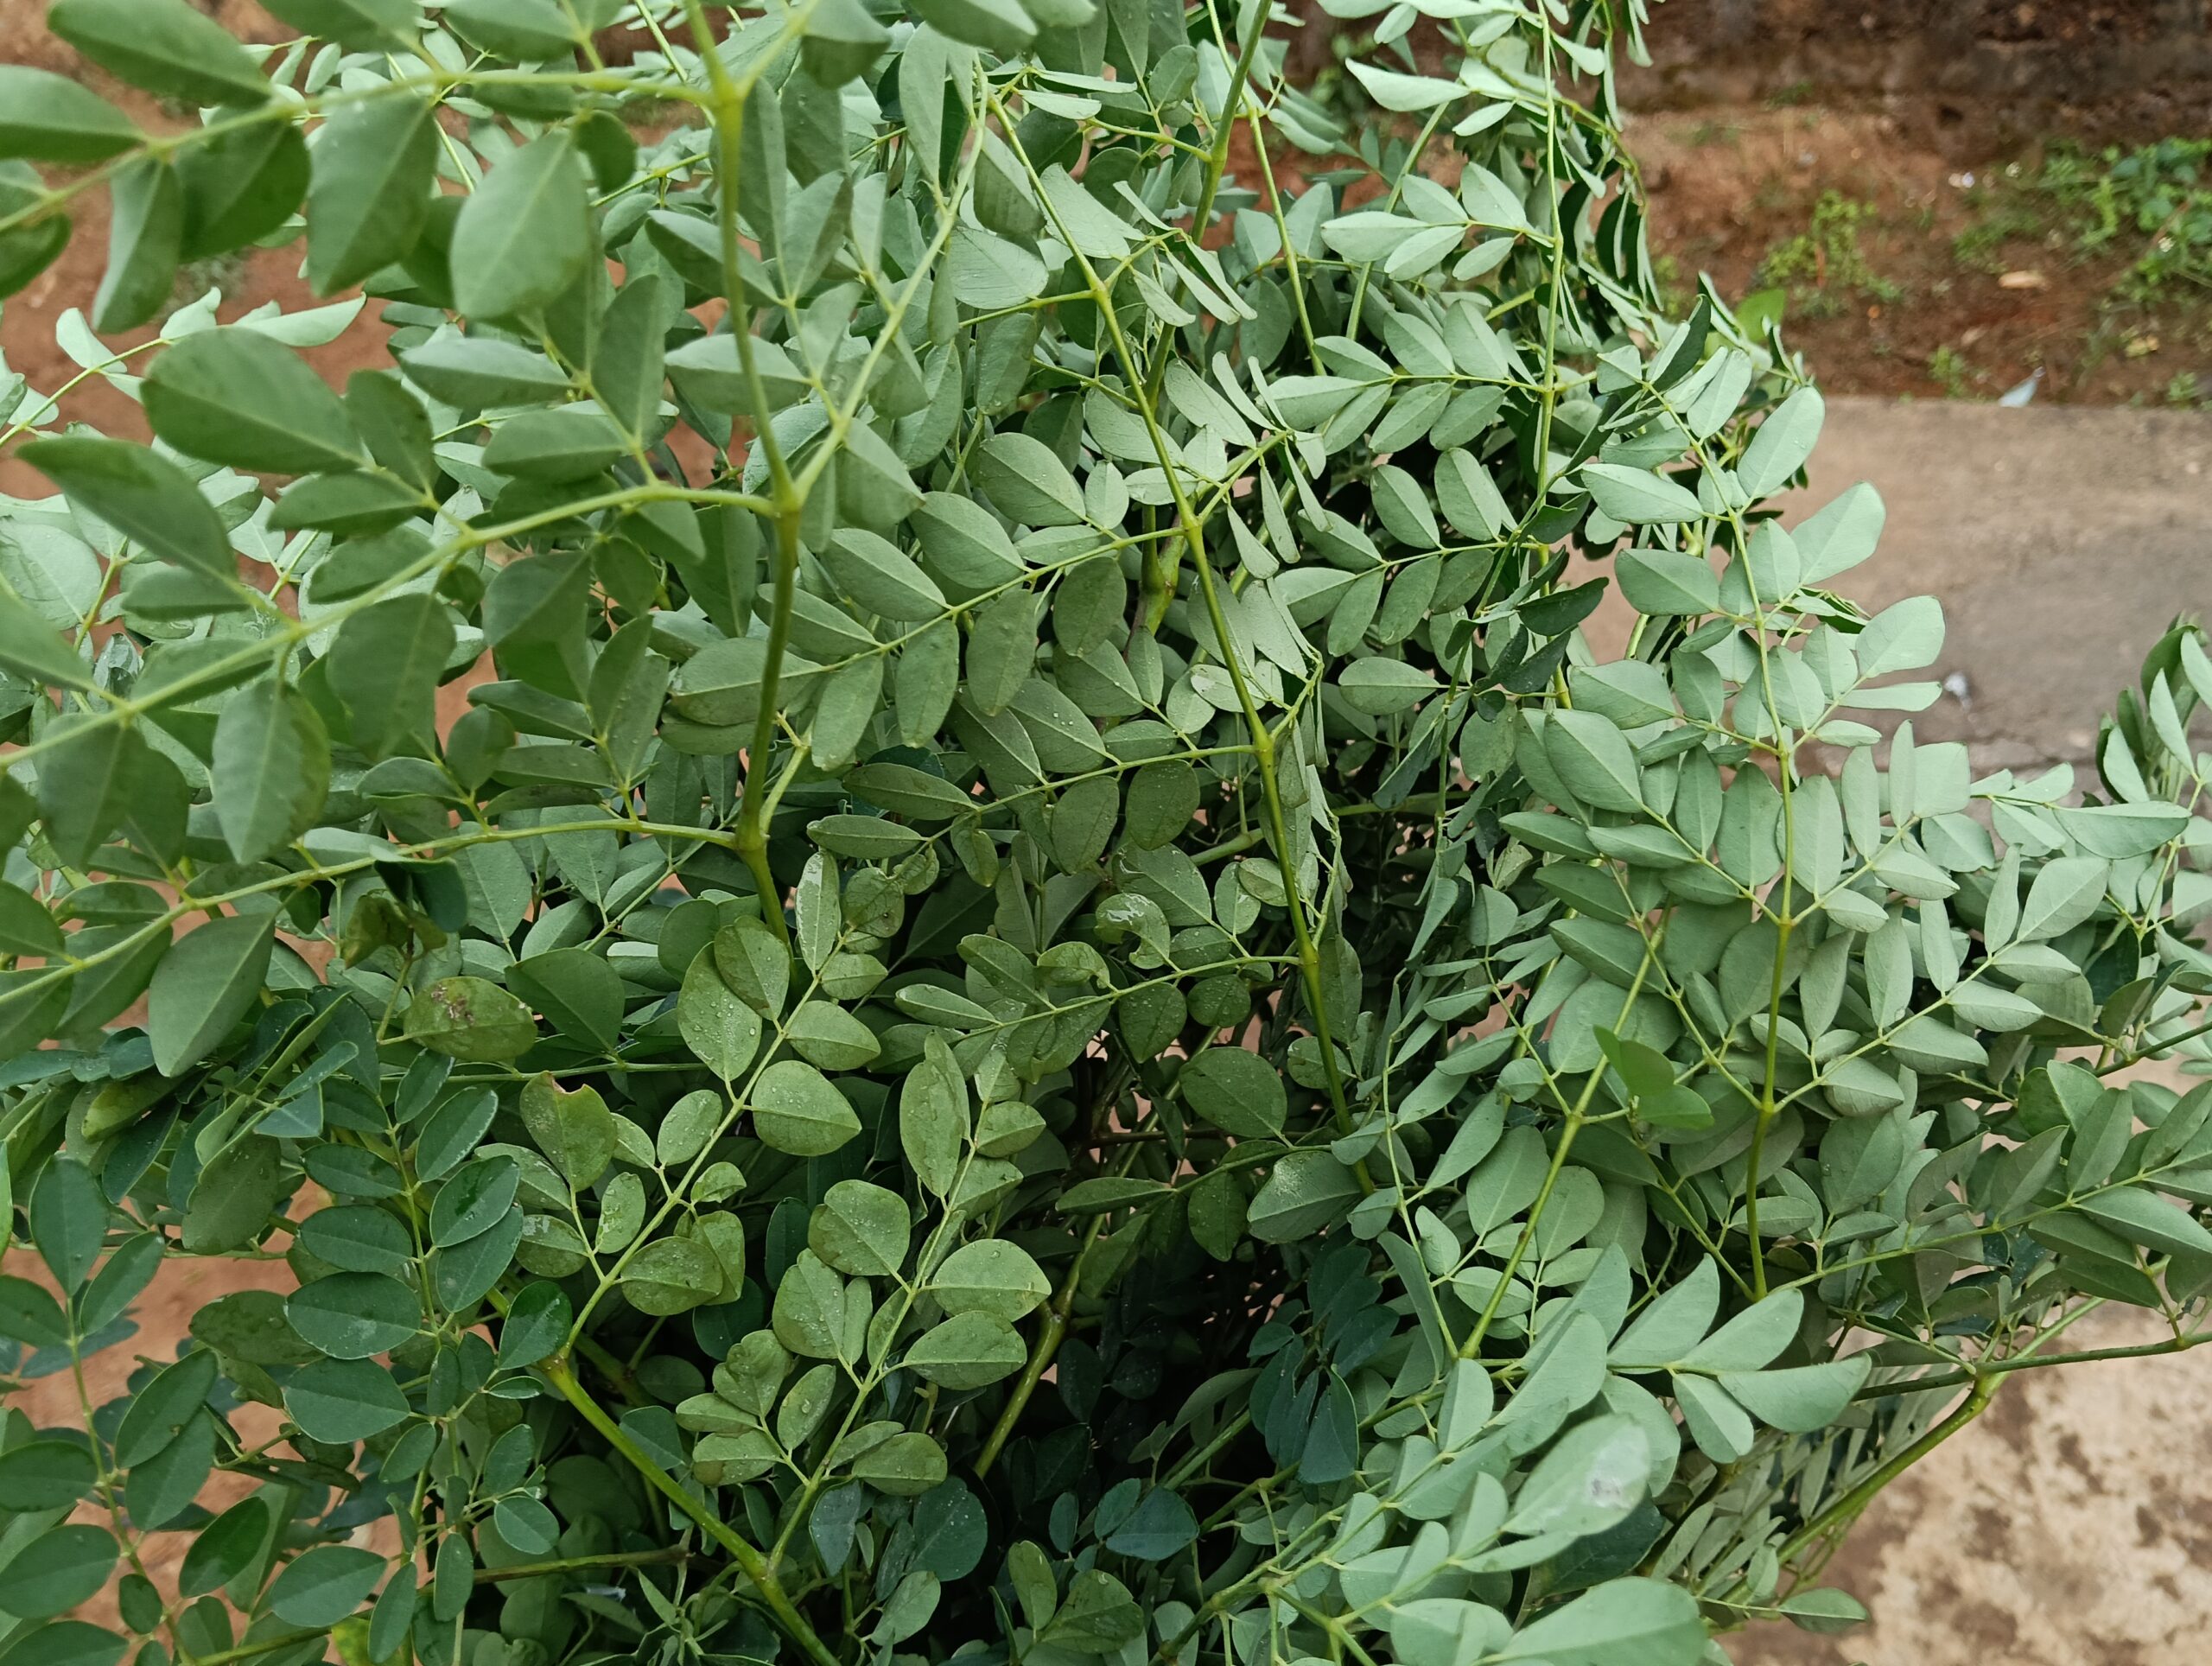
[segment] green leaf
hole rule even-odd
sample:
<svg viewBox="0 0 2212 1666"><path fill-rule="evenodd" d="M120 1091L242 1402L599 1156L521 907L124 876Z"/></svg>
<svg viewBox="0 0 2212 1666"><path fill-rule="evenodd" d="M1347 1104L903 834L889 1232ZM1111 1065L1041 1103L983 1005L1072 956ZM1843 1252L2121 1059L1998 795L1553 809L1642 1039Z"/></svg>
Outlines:
<svg viewBox="0 0 2212 1666"><path fill-rule="evenodd" d="M1738 1313L1684 1355L1680 1362L1685 1368L1704 1371L1747 1371L1760 1369L1786 1349L1795 1336L1804 1308L1802 1292L1783 1288Z"/></svg>
<svg viewBox="0 0 2212 1666"><path fill-rule="evenodd" d="M372 1205L351 1205L320 1209L300 1224L297 1242L317 1259L343 1270L406 1275L414 1259L414 1245L409 1232L394 1216ZM467 1095L454 1103L465 1103Z"/></svg>
<svg viewBox="0 0 2212 1666"><path fill-rule="evenodd" d="M239 1249L257 1241L268 1230L270 1218L292 1188L283 1170L276 1141L272 1138L252 1137L233 1143L207 1165L193 1191L184 1222L185 1248L201 1254Z"/></svg>
<svg viewBox="0 0 2212 1666"><path fill-rule="evenodd" d="M910 1238L909 1206L898 1194L864 1181L845 1180L831 1186L808 1220L808 1245L823 1262L850 1275L880 1277L894 1275L905 1262Z"/></svg>
<svg viewBox="0 0 2212 1666"><path fill-rule="evenodd" d="M273 947L273 915L233 915L205 923L181 937L156 969L148 994L149 1036L155 1065L165 1075L175 1077L207 1055L252 1008L260 993Z"/></svg>
<svg viewBox="0 0 2212 1666"><path fill-rule="evenodd" d="M409 94L393 94L341 105L330 114L315 146L313 179L307 196L307 276L316 294L327 295L344 289L410 252L429 213L439 144L435 111L428 101Z"/></svg>
<svg viewBox="0 0 2212 1666"><path fill-rule="evenodd" d="M1704 512L1694 493L1675 481L1647 470L1592 461L1583 466L1580 478L1602 512L1611 519L1628 525L1675 524L1701 519Z"/></svg>
<svg viewBox="0 0 2212 1666"><path fill-rule="evenodd" d="M727 1101L722 1094L702 1088L686 1094L667 1110L655 1136L655 1154L664 1167L690 1163L717 1134L727 1112Z"/></svg>
<svg viewBox="0 0 2212 1666"><path fill-rule="evenodd" d="M87 867L95 850L121 827L130 813L147 767L148 747L137 731L120 724L87 716L64 720L48 733L54 747L39 773L39 808L49 842L67 863Z"/></svg>
<svg viewBox="0 0 2212 1666"><path fill-rule="evenodd" d="M579 39L577 17L557 0L449 0L443 11L462 37L499 56L532 62L559 58L571 52Z"/></svg>
<svg viewBox="0 0 2212 1666"><path fill-rule="evenodd" d="M848 1099L816 1068L799 1060L784 1059L771 1065L757 1078L749 1095L757 1135L772 1149L802 1157L822 1157L842 1148L861 1130L859 1120Z"/></svg>
<svg viewBox="0 0 2212 1666"><path fill-rule="evenodd" d="M1764 418L1752 436L1737 467L1738 484L1752 499L1765 498L1783 487L1809 458L1824 419L1824 402L1815 388L1801 386Z"/></svg>
<svg viewBox="0 0 2212 1666"><path fill-rule="evenodd" d="M410 1415L409 1404L388 1370L369 1360L325 1360L302 1367L285 1386L283 1396L287 1412L302 1430L314 1439L336 1444L365 1440L396 1425Z"/></svg>
<svg viewBox="0 0 2212 1666"><path fill-rule="evenodd" d="M600 474L629 449L629 442L614 423L601 413L575 406L555 410L525 412L501 423L482 455L485 467L526 480L558 482L582 480Z"/></svg>
<svg viewBox="0 0 2212 1666"><path fill-rule="evenodd" d="M2156 1252L2196 1256L2212 1254L2212 1235L2190 1212L2143 1186L2128 1186L2094 1192L2080 1200L2077 1207L2126 1239Z"/></svg>
<svg viewBox="0 0 2212 1666"><path fill-rule="evenodd" d="M0 1585L0 1608L21 1618L46 1618L72 1609L99 1593L110 1578L121 1553L116 1539L106 1529L88 1524L70 1524L53 1528L26 1543L8 1560Z"/></svg>
<svg viewBox="0 0 2212 1666"><path fill-rule="evenodd" d="M50 477L75 506L157 556L219 576L234 575L238 565L216 511L178 465L145 448L86 436L68 436L26 442L16 454Z"/></svg>
<svg viewBox="0 0 2212 1666"><path fill-rule="evenodd" d="M893 1497L917 1497L932 1492L947 1480L948 1465L943 1448L927 1434L910 1432L896 1434L855 1459L850 1470L855 1478Z"/></svg>
<svg viewBox="0 0 2212 1666"><path fill-rule="evenodd" d="M677 1015L680 1033L696 1056L726 1083L735 1081L752 1061L759 1048L763 1029L759 1014L730 987L719 970L716 954L702 953L694 957L678 996ZM781 954L780 944L773 944L778 956Z"/></svg>
<svg viewBox="0 0 2212 1666"><path fill-rule="evenodd" d="M113 178L110 188L110 236L106 264L91 309L92 326L101 334L114 334L149 321L170 297L181 254L184 209L180 177L168 162L142 157L125 165Z"/></svg>
<svg viewBox="0 0 2212 1666"><path fill-rule="evenodd" d="M716 932L712 944L714 963L731 989L754 1010L772 1017L781 1014L788 996L792 960L788 948L761 919L742 915Z"/></svg>
<svg viewBox="0 0 2212 1666"><path fill-rule="evenodd" d="M1011 1323L1022 1318L1046 1301L1052 1293L1050 1281L1033 1256L1020 1246L1002 1239L980 1239L957 1249L930 1276L930 1289L948 1314L980 1312Z"/></svg>
<svg viewBox="0 0 2212 1666"><path fill-rule="evenodd" d="M416 993L406 1008L404 1028L408 1038L435 1052L468 1063L502 1063L518 1057L537 1041L537 1027L529 1009L512 994L483 978L464 976L437 979Z"/></svg>
<svg viewBox="0 0 2212 1666"><path fill-rule="evenodd" d="M601 321L591 364L592 386L601 408L628 436L650 436L662 396L665 310L661 277L648 272L631 278L619 291Z"/></svg>
<svg viewBox="0 0 2212 1666"><path fill-rule="evenodd" d="M273 91L252 58L222 26L181 0L56 0L48 11L48 27L92 60L132 86L191 104L214 105L262 104Z"/></svg>
<svg viewBox="0 0 2212 1666"><path fill-rule="evenodd" d="M506 972L509 989L543 1014L556 1033L612 1051L618 1043L626 998L620 978L605 956L578 947L556 950L517 961Z"/></svg>
<svg viewBox="0 0 2212 1666"><path fill-rule="evenodd" d="M988 716L1010 706L1026 684L1034 663L1037 645L1034 602L1028 592L1014 589L992 601L975 616L966 653L966 693L978 710Z"/></svg>
<svg viewBox="0 0 2212 1666"><path fill-rule="evenodd" d="M750 725L758 715L767 660L765 639L748 637L713 642L683 664L675 677L671 691L678 711L694 722L733 727ZM801 655L786 651L782 662L779 697L786 705L795 704L816 681L821 668Z"/></svg>
<svg viewBox="0 0 2212 1666"><path fill-rule="evenodd" d="M1544 728L1545 754L1567 786L1580 800L1598 809L1631 812L1643 811L1642 778L1634 754L1624 736L1611 721L1592 711L1561 708L1548 714Z"/></svg>
<svg viewBox="0 0 2212 1666"><path fill-rule="evenodd" d="M311 164L306 142L298 128L288 123L261 123L215 134L180 151L175 161L183 194L185 224L181 254L186 261L200 260L255 243L279 230L300 207L311 180Z"/></svg>
<svg viewBox="0 0 2212 1666"><path fill-rule="evenodd" d="M785 1039L792 1049L809 1062L826 1070L858 1070L876 1059L881 1048L874 1032L862 1021L832 1002L812 1001L801 1003L785 1024Z"/></svg>
<svg viewBox="0 0 2212 1666"><path fill-rule="evenodd" d="M31 1195L29 1212L32 1239L50 1271L66 1292L76 1292L88 1276L104 1243L111 1212L96 1181L82 1164L67 1156L56 1156L46 1167Z"/></svg>
<svg viewBox="0 0 2212 1666"><path fill-rule="evenodd" d="M1841 1415L1866 1380L1872 1364L1872 1355L1863 1352L1848 1358L1799 1367L1748 1372L1723 1372L1717 1380L1727 1394L1763 1421L1789 1432L1810 1434L1826 1428Z"/></svg>
<svg viewBox="0 0 2212 1666"><path fill-rule="evenodd" d="M80 84L59 74L23 65L0 65L0 158L20 158L74 164L95 163L118 154L139 142L138 130L124 112Z"/></svg>
<svg viewBox="0 0 2212 1666"><path fill-rule="evenodd" d="M2145 855L2180 836L2189 824L2189 813L2179 805L2157 803L2122 803L2087 806L2058 806L2053 811L2063 832L2075 845L2093 855L2119 862Z"/></svg>
<svg viewBox="0 0 2212 1666"><path fill-rule="evenodd" d="M1039 441L1020 431L1002 431L984 441L973 462L976 479L1001 512L1018 523L1040 527L1078 525L1085 518L1082 489L1058 456Z"/></svg>
<svg viewBox="0 0 2212 1666"><path fill-rule="evenodd" d="M57 1620L17 1633L0 1657L0 1666L116 1666L125 1650L125 1639L98 1626L78 1620Z"/></svg>
<svg viewBox="0 0 2212 1666"><path fill-rule="evenodd" d="M88 669L55 633L54 626L13 595L0 588L0 665L34 682L87 690L93 686Z"/></svg>
<svg viewBox="0 0 2212 1666"><path fill-rule="evenodd" d="M0 1334L36 1348L67 1347L70 1331L66 1316L50 1293L29 1281L10 1275L0 1275Z"/></svg>
<svg viewBox="0 0 2212 1666"><path fill-rule="evenodd" d="M915 1340L906 1351L903 1364L925 1380L957 1392L983 1387L1020 1370L1028 1354L1020 1335L1004 1320L986 1313L971 1311L947 1319Z"/></svg>
<svg viewBox="0 0 2212 1666"><path fill-rule="evenodd" d="M1434 675L1402 661L1378 657L1354 660L1338 674L1337 683L1347 703L1356 710L1372 715L1388 715L1408 710L1437 689Z"/></svg>
<svg viewBox="0 0 2212 1666"><path fill-rule="evenodd" d="M1614 1666L1631 1659L1640 1666L1694 1666L1706 1649L1706 1632L1695 1598L1688 1590L1654 1579L1620 1579L1599 1587L1521 1629L1493 1658L1503 1660L1543 1660L1549 1666Z"/></svg>
<svg viewBox="0 0 2212 1666"><path fill-rule="evenodd" d="M439 1188L433 1201L429 1227L431 1242L441 1246L464 1244L485 1232L505 1218L519 1188L520 1166L512 1157L488 1154L462 1167Z"/></svg>
<svg viewBox="0 0 2212 1666"><path fill-rule="evenodd" d="M423 20L416 0L264 0L265 9L282 21L307 34L330 40L355 51L412 48Z"/></svg>
<svg viewBox="0 0 2212 1666"><path fill-rule="evenodd" d="M840 86L865 73L877 60L890 41L889 32L859 0L822 0L805 16L800 40L802 60L809 74L825 86Z"/></svg>
<svg viewBox="0 0 2212 1666"><path fill-rule="evenodd" d="M22 1510L67 1510L91 1493L97 1480L97 1470L89 1451L71 1440L39 1439L25 1442L0 1455L0 1493Z"/></svg>
<svg viewBox="0 0 2212 1666"><path fill-rule="evenodd" d="M1103 1539L1107 1550L1147 1561L1163 1561L1181 1553L1198 1536L1198 1524L1194 1513L1181 1497L1163 1486L1148 1489L1126 1519Z"/></svg>
<svg viewBox="0 0 2212 1666"><path fill-rule="evenodd" d="M1863 626L1853 645L1861 677L1868 679L1897 671L1916 669L1931 664L1941 652L1946 633L1941 604L1935 597L1923 595L1904 599L1878 614Z"/></svg>
<svg viewBox="0 0 2212 1666"><path fill-rule="evenodd" d="M332 1627L368 1599L388 1566L384 1557L371 1550L340 1545L321 1545L308 1549L284 1567L270 1587L266 1599L273 1613L291 1625L320 1629Z"/></svg>
<svg viewBox="0 0 2212 1666"><path fill-rule="evenodd" d="M213 1352L202 1349L192 1351L158 1373L133 1396L113 1439L115 1463L125 1468L135 1468L150 1459L175 1441L186 1427L201 1414L218 1375L218 1360Z"/></svg>
<svg viewBox="0 0 2212 1666"><path fill-rule="evenodd" d="M1008 56L1021 51L1035 38L1036 26L1016 0L918 0L910 8L915 16L952 40Z"/></svg>
<svg viewBox="0 0 2212 1666"><path fill-rule="evenodd" d="M286 1302L286 1317L295 1331L311 1345L330 1358L363 1359L397 1347L416 1333L422 1321L416 1293L394 1278L374 1273L342 1272L303 1284Z"/></svg>
<svg viewBox="0 0 2212 1666"><path fill-rule="evenodd" d="M233 858L242 862L257 862L291 844L317 822L327 792L330 772L329 744L321 719L309 702L280 681L264 680L236 692L226 700L215 729L213 773L216 816Z"/></svg>
<svg viewBox="0 0 2212 1666"><path fill-rule="evenodd" d="M201 1530L185 1553L179 1577L179 1591L186 1597L200 1596L227 1583L246 1569L267 1541L275 1520L267 1500L251 1496L230 1507Z"/></svg>
<svg viewBox="0 0 2212 1666"><path fill-rule="evenodd" d="M822 554L823 563L835 582L865 610L899 622L932 620L946 610L946 600L938 587L910 557L887 539L862 529L850 528L841 531Z"/></svg>
<svg viewBox="0 0 2212 1666"><path fill-rule="evenodd" d="M500 1327L498 1359L501 1370L518 1370L552 1356L565 1345L573 1319L573 1308L565 1291L548 1280L529 1283L514 1300Z"/></svg>
<svg viewBox="0 0 2212 1666"><path fill-rule="evenodd" d="M360 442L337 395L292 351L256 329L233 327L200 332L169 347L154 360L143 390L148 419L162 439L188 455L251 471L293 474L359 467L365 460Z"/></svg>
<svg viewBox="0 0 2212 1666"><path fill-rule="evenodd" d="M1250 1234L1262 1243L1285 1243L1311 1237L1343 1218L1362 1193L1353 1173L1325 1150L1291 1151L1278 1161L1251 1203L1248 1218Z"/></svg>
<svg viewBox="0 0 2212 1666"><path fill-rule="evenodd" d="M664 1238L649 1244L631 1260L623 1272L622 1287L625 1298L644 1313L658 1317L685 1313L715 1299L723 1284L721 1266L707 1244L687 1238Z"/></svg>
<svg viewBox="0 0 2212 1666"><path fill-rule="evenodd" d="M569 134L557 130L518 149L493 169L461 209L454 232L451 255L456 308L474 319L506 319L542 309L570 285L591 255L593 237L586 184Z"/></svg>
<svg viewBox="0 0 2212 1666"><path fill-rule="evenodd" d="M1719 580L1706 560L1680 551L1638 549L1624 552L1615 563L1623 594L1638 612L1651 616L1699 615L1720 609Z"/></svg>
<svg viewBox="0 0 2212 1666"><path fill-rule="evenodd" d="M1242 1138L1273 1137L1283 1132L1287 1113L1287 1094L1276 1069L1258 1055L1234 1046L1210 1047L1185 1066L1177 1078L1178 1095L1192 1112L1223 1131Z"/></svg>
<svg viewBox="0 0 2212 1666"><path fill-rule="evenodd" d="M468 411L498 406L541 404L564 395L569 379L550 359L514 344L494 339L443 334L400 356L400 366L408 379L435 398Z"/></svg>
<svg viewBox="0 0 2212 1666"><path fill-rule="evenodd" d="M1465 90L1457 81L1439 78L1408 75L1380 68L1355 60L1350 66L1356 78L1376 104L1389 111L1411 112L1428 111L1465 96Z"/></svg>
<svg viewBox="0 0 2212 1666"><path fill-rule="evenodd" d="M957 1181L969 1122L967 1084L950 1048L938 1034L925 1037L923 1059L910 1070L900 1090L899 1116L901 1146L917 1177L926 1189L941 1199L950 1196Z"/></svg>
<svg viewBox="0 0 2212 1666"><path fill-rule="evenodd" d="M456 637L448 609L434 595L419 593L394 596L346 620L327 657L329 685L349 710L355 741L374 756L395 752L409 741L426 740L435 732L436 690L453 652Z"/></svg>

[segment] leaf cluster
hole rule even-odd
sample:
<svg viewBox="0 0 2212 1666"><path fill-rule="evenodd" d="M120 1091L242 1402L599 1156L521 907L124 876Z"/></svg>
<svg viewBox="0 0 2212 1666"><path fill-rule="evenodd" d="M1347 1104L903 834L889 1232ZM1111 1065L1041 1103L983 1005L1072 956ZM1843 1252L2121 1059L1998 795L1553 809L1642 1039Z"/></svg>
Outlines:
<svg viewBox="0 0 2212 1666"><path fill-rule="evenodd" d="M1859 486L1787 531L1769 500L1803 478L1822 404L1777 338L1706 294L1686 321L1661 315L1611 75L1642 25L1633 0L1412 0L1383 14L1357 130L1282 79L1288 18L1166 0L831 0L711 10L695 0L270 0L297 40L245 48L182 0L55 0L51 27L94 64L198 118L157 135L75 81L0 69L0 290L54 259L85 191L109 192L107 274L60 338L81 373L48 390L0 371L0 440L57 489L0 506L1 1205L29 1255L0 1284L0 1370L23 1384L136 1345L130 1391L69 1428L0 1427L0 1663L945 1661L1693 1666L1745 1618L1847 1624L1856 1606L1810 1581L1864 1503L2101 1302L2149 1307L2191 1345L2212 1284L2212 1086L2179 1094L2125 1067L2204 1059L2204 766L2190 739L2212 671L2195 628L2171 630L2098 739L2096 781L1974 774L1963 747L1915 741L1943 620L1924 597L1869 614L1832 587L1876 546L1882 506ZM179 264L248 246L290 251L327 305L223 318L214 293L170 310ZM172 1257L252 1265L170 1351L135 1338L131 1306ZM391 359L334 388L311 361L372 299ZM143 406L149 446L76 423L73 392L97 382ZM1609 588L1634 620L1617 659L1592 647ZM1416 20L1449 46L1442 73L1409 49Z"/></svg>

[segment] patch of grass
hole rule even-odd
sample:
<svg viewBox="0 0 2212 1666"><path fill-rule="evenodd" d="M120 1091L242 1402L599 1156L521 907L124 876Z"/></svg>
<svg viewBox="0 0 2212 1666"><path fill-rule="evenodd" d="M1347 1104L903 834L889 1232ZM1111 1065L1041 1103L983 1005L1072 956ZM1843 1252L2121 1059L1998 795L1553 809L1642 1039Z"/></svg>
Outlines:
<svg viewBox="0 0 2212 1666"><path fill-rule="evenodd" d="M1780 110L1801 106L1809 101L1814 91L1814 84L1809 80L1800 80L1781 87L1770 95L1764 102L1769 110Z"/></svg>
<svg viewBox="0 0 2212 1666"><path fill-rule="evenodd" d="M2133 261L2118 288L2123 298L2147 303L2179 287L2212 291L2212 139L2170 137L2126 152L2109 149L2094 162L2068 152L2055 153L2044 169L2044 187L2077 214L2075 243L2083 253L2125 252Z"/></svg>
<svg viewBox="0 0 2212 1666"><path fill-rule="evenodd" d="M1773 245L1762 263L1758 280L1761 284L1785 288L1802 311L1816 316L1840 314L1847 298L1888 304L1901 297L1900 288L1874 270L1861 244L1861 229L1878 221L1880 212L1875 205L1829 189L1816 202L1805 232Z"/></svg>
<svg viewBox="0 0 2212 1666"><path fill-rule="evenodd" d="M1962 268L1991 276L2001 274L2010 265L2001 251L2015 243L2050 241L2056 231L2057 209L2047 194L2024 187L2019 165L2016 164L1990 185L1977 185L1967 198L1972 220L1951 239L1954 260Z"/></svg>
<svg viewBox="0 0 2212 1666"><path fill-rule="evenodd" d="M1954 254L1963 267L1993 274L2005 269L2001 251L2009 244L2033 240L2071 251L2083 260L2117 258L2126 264L2108 293L2113 302L2147 308L2168 300L2212 294L2212 139L2171 137L2131 149L2112 148L2095 155L2063 147L2053 149L2037 168L2010 167L1987 187L1977 187L1971 202L1974 220L1953 239Z"/></svg>

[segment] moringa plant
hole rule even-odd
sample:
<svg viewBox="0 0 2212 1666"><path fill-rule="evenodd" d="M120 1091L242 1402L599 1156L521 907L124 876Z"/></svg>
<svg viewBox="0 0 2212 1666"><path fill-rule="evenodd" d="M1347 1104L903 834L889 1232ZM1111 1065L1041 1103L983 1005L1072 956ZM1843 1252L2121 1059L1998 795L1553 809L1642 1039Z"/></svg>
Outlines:
<svg viewBox="0 0 2212 1666"><path fill-rule="evenodd" d="M1715 1632L1784 1614L1818 1629L1859 1612L1815 1581L1852 1518L2009 1375L2066 1356L2062 1333L2104 1302L2201 1341L2212 1238L2212 1101L2124 1072L2145 1058L2201 1061L2212 961L2190 939L2211 904L2189 723L2212 677L2193 627L2162 641L2103 732L2086 798L2066 771L1976 779L1958 746L1869 718L1923 709L1943 624L1933 601L1868 615L1830 587L1875 547L1878 499L1856 486L1786 531L1770 499L1801 478L1820 397L1770 328L1705 296L1687 321L1662 317L1611 55L1638 46L1640 0L1324 0L1382 44L1354 70L1382 117L1356 132L1279 73L1293 18L1179 0L267 0L301 38L236 43L183 0L56 0L52 29L92 64L162 104L0 68L0 279L19 289L56 257L89 193L109 205L105 275L60 326L81 375L53 390L0 380L9 456L54 493L0 502L0 1082L10 1228L0 1368L82 1426L39 1427L19 1404L0 1433L3 1666L421 1662L1692 1666ZM246 248L329 297L366 294L388 332L389 361L333 386L302 354L352 329L359 297L228 318L180 265ZM140 1334L131 1306L173 1257L238 1263L183 1337ZM150 444L72 422L73 391L103 384L142 405ZM1585 631L1610 587L1633 611L1620 658ZM130 1391L93 1404L86 1362L128 1351Z"/></svg>

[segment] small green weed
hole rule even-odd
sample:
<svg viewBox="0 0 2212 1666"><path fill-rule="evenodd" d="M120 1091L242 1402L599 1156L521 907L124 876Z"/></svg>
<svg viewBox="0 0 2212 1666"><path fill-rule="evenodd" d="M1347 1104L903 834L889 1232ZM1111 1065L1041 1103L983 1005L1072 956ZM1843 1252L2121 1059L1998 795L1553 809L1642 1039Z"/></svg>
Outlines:
<svg viewBox="0 0 2212 1666"><path fill-rule="evenodd" d="M1962 354L1948 344L1940 346L1929 355L1927 365L1928 375L1937 385L1946 398L1957 399L1970 397L1972 382L1978 378L1978 373Z"/></svg>
<svg viewBox="0 0 2212 1666"><path fill-rule="evenodd" d="M1954 239L1954 253L1962 266L1989 272L2004 270L2003 248L2031 238L2068 248L2084 259L2118 258L2128 263L2109 291L2114 302L2146 307L2194 291L2212 289L2212 139L2170 137L2129 150L2113 148L2094 156L2067 148L2056 149L2032 171L2015 163L1992 188L1976 192L1974 220Z"/></svg>
<svg viewBox="0 0 2212 1666"><path fill-rule="evenodd" d="M1873 269L1861 245L1861 228L1878 221L1880 212L1873 203L1853 199L1833 189L1825 192L1815 207L1806 231L1771 247L1759 270L1758 283L1786 288L1802 311L1816 316L1840 314L1847 297L1888 304L1900 298L1901 289Z"/></svg>

